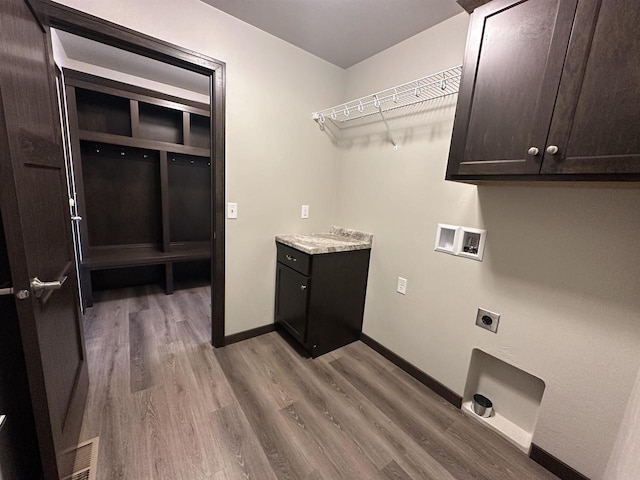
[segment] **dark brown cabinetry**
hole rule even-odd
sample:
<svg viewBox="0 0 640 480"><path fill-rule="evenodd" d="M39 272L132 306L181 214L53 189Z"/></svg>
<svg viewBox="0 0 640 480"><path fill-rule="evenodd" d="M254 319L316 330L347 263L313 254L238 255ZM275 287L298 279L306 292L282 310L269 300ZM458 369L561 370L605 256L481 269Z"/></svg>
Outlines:
<svg viewBox="0 0 640 480"><path fill-rule="evenodd" d="M85 305L92 305L92 284L115 286L129 282L162 281L168 294L173 290L174 263L204 261L211 257L211 175L209 106L65 69L65 80L78 206L81 218L82 283Z"/></svg>
<svg viewBox="0 0 640 480"><path fill-rule="evenodd" d="M276 323L285 330L314 358L359 339L362 328L370 249L311 255L277 242L277 252L275 318Z"/></svg>
<svg viewBox="0 0 640 480"><path fill-rule="evenodd" d="M495 0L475 9L472 15L446 179L461 180L517 179L524 180L640 180L640 175L640 75L640 31L636 28L640 17L640 6L632 0Z"/></svg>

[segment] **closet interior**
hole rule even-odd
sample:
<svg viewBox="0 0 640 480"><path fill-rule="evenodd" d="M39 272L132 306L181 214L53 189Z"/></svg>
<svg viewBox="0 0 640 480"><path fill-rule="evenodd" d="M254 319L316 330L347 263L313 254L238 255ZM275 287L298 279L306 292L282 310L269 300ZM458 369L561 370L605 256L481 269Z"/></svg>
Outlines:
<svg viewBox="0 0 640 480"><path fill-rule="evenodd" d="M196 276L210 278L212 206L211 183L211 126L209 105L132 85L65 68L64 77L76 190L81 234L80 263L83 305L92 306L94 289L114 288L149 283L162 283L167 294L173 293L174 280Z"/></svg>

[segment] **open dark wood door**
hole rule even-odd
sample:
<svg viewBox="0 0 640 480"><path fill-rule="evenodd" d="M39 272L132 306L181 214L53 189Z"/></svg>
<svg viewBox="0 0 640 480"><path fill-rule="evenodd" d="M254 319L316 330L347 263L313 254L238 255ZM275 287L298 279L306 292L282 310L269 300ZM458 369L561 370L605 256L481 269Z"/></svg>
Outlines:
<svg viewBox="0 0 640 480"><path fill-rule="evenodd" d="M82 326L79 311L64 158L61 144L60 125L47 33L24 0L1 0L0 5L0 147L0 203L29 385L45 479L57 479L69 474L67 450L75 446L78 441L88 386L88 377ZM48 283L37 285L36 278Z"/></svg>

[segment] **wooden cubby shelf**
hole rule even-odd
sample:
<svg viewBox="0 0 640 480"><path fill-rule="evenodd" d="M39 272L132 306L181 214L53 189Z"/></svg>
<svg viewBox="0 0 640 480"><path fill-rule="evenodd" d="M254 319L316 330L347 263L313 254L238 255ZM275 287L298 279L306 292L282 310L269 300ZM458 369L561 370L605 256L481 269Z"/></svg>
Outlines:
<svg viewBox="0 0 640 480"><path fill-rule="evenodd" d="M80 223L81 277L84 305L92 306L92 285L102 288L114 288L134 284L154 282L163 283L167 294L173 292L174 263L181 276L190 271L202 270L203 262L211 259L212 213L211 174L211 125L208 105L65 69L65 82L79 213L84 220Z"/></svg>
<svg viewBox="0 0 640 480"><path fill-rule="evenodd" d="M80 140L124 146L147 149L169 151L203 157L210 157L210 150L202 148L164 142L139 138L135 138L126 136L83 130L79 130L79 136Z"/></svg>
<svg viewBox="0 0 640 480"><path fill-rule="evenodd" d="M211 245L207 242L191 242L181 244L171 245L171 251L164 252L161 245L124 245L100 247L94 247L89 250L89 254L83 259L82 266L91 269L101 269L149 265L153 265L172 262L198 260L205 260L211 258Z"/></svg>

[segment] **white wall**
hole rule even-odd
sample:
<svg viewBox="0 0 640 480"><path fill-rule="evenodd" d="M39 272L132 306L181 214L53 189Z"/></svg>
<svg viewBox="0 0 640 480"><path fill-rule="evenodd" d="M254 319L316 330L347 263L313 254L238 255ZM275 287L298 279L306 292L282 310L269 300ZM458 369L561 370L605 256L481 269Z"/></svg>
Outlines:
<svg viewBox="0 0 640 480"><path fill-rule="evenodd" d="M455 104L450 100L389 123L401 148L395 152L386 141L382 122L344 131L340 147L337 224L374 233L374 239L364 322L364 332L462 395L474 346L543 379L547 383L533 442L593 479L615 479L604 475L640 364L640 298L638 291L640 221L640 190L631 188L501 185L480 187L444 181ZM462 62L468 21L467 14L461 14L348 69L345 100L386 88ZM433 251L438 222L488 229L487 246L483 263ZM478 306L503 314L496 336L473 325ZM408 278L407 296L395 293L397 276Z"/></svg>
<svg viewBox="0 0 640 480"><path fill-rule="evenodd" d="M65 0L58 2L138 31L226 62L227 68L226 200L239 203L239 219L226 221L226 335L273 322L275 270L275 234L296 233L327 230L333 221L335 190L337 150L320 135L317 126L311 119L311 111L338 103L343 97L344 70L196 0L147 0ZM310 205L311 217L305 221L299 218L302 203Z"/></svg>
<svg viewBox="0 0 640 480"><path fill-rule="evenodd" d="M623 480L637 480L640 470L640 423L640 372L639 372L622 424L611 458L608 464L604 478L608 479Z"/></svg>

